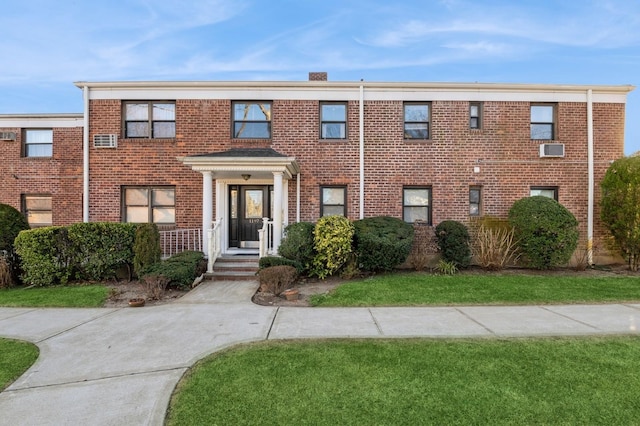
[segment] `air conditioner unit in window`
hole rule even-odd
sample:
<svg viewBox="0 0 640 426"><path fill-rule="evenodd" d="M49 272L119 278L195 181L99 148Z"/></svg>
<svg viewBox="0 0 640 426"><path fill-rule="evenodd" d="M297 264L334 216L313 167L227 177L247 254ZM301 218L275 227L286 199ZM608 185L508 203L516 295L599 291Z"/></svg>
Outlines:
<svg viewBox="0 0 640 426"><path fill-rule="evenodd" d="M565 155L564 144L551 143L547 144L540 144L540 157L564 157Z"/></svg>
<svg viewBox="0 0 640 426"><path fill-rule="evenodd" d="M15 132L0 132L0 140L7 141L15 141L17 136Z"/></svg>
<svg viewBox="0 0 640 426"><path fill-rule="evenodd" d="M94 137L94 148L117 148L117 134L95 134Z"/></svg>

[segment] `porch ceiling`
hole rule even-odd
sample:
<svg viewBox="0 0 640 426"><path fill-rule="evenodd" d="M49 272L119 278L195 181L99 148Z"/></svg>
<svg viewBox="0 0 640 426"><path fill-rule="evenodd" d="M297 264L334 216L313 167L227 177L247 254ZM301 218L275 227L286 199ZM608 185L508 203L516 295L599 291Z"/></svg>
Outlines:
<svg viewBox="0 0 640 426"><path fill-rule="evenodd" d="M282 172L285 179L290 179L299 173L300 169L294 157L288 157L270 148L238 148L225 151L181 157L176 158L196 172L209 171L214 172L214 178L241 178L242 174L249 174L254 178L262 179L273 178L273 172Z"/></svg>

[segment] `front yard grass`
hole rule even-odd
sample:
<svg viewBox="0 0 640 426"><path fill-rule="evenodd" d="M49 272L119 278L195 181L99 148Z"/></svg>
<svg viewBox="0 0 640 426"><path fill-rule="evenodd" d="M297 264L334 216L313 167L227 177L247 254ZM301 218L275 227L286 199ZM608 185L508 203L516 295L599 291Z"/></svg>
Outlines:
<svg viewBox="0 0 640 426"><path fill-rule="evenodd" d="M640 301L640 276L596 276L590 277L549 275L481 274L436 275L424 273L401 273L385 275L344 283L327 294L312 296L310 301L313 306L415 306L485 304L489 305L512 304L540 304L603 303Z"/></svg>
<svg viewBox="0 0 640 426"><path fill-rule="evenodd" d="M29 368L37 359L39 352L38 348L34 344L5 338L0 338L0 372L0 392L6 388Z"/></svg>
<svg viewBox="0 0 640 426"><path fill-rule="evenodd" d="M79 285L77 286L66 286L44 287L22 288L20 287L0 290L0 306L5 307L97 307L103 306L109 295L109 288L102 285Z"/></svg>
<svg viewBox="0 0 640 426"><path fill-rule="evenodd" d="M213 355L196 365L177 387L168 412L168 425L253 424L312 425L407 424L636 424L640 415L640 370L636 367L640 354L640 340L634 337L596 337L498 340L426 340L408 339L386 340L337 340L282 342L267 342L244 346Z"/></svg>

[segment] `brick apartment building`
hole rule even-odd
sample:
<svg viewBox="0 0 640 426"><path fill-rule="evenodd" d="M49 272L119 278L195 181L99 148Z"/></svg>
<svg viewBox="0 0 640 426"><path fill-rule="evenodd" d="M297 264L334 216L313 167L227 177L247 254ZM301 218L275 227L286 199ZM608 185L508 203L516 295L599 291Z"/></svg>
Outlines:
<svg viewBox="0 0 640 426"><path fill-rule="evenodd" d="M623 156L626 96L634 87L520 84L329 82L325 73L311 73L307 82L76 82L86 110L81 114L35 115L0 115L1 202L23 210L33 225L62 224L83 221L154 221L166 229L208 229L217 218L222 253L255 249L263 217L273 218L273 243L277 247L283 226L296 221L315 221L323 215L342 214L352 219L381 215L394 216L412 222L418 218L434 225L449 218L467 223L471 217L486 215L504 217L515 200L534 194L552 196L571 211L579 221L582 241L592 237L598 247L607 234L599 219L599 183L611 161Z"/></svg>

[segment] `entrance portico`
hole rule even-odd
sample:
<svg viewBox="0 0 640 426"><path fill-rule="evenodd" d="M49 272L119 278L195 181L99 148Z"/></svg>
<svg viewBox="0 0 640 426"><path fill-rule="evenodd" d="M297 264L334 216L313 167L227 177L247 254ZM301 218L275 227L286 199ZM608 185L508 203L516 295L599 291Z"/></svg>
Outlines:
<svg viewBox="0 0 640 426"><path fill-rule="evenodd" d="M235 247L241 249L256 248L254 230L258 221L262 224L262 218L272 219L273 225L272 246L274 251L279 247L284 227L288 222L288 182L300 172L295 158L283 155L270 148L238 148L225 151L177 158L181 162L202 174L203 204L202 209L203 249L208 256L209 238L209 230L215 226L220 237L218 250L222 253L227 253ZM215 221L213 211L215 193ZM212 186L215 179L215 192Z"/></svg>

